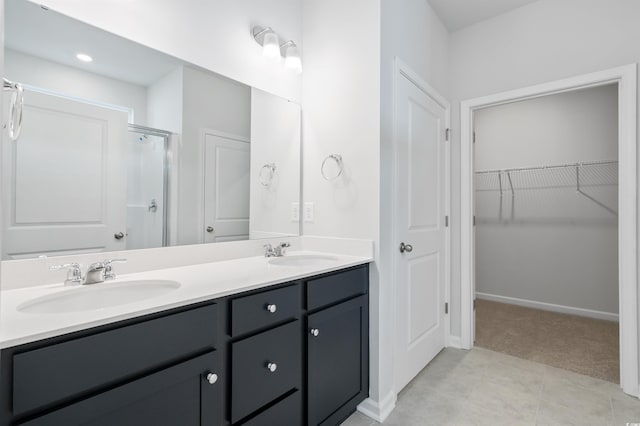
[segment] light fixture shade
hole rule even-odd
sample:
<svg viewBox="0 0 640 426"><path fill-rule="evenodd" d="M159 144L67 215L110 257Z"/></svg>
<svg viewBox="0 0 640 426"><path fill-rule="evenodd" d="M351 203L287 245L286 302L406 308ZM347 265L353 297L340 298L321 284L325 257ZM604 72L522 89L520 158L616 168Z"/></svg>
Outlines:
<svg viewBox="0 0 640 426"><path fill-rule="evenodd" d="M272 31L268 31L264 36L263 43L263 56L271 58L280 58L280 46L278 37L276 33Z"/></svg>
<svg viewBox="0 0 640 426"><path fill-rule="evenodd" d="M285 57L285 63L287 67L294 70L298 72L302 72L302 64L300 54L298 49L295 44L291 44L291 45L287 47Z"/></svg>

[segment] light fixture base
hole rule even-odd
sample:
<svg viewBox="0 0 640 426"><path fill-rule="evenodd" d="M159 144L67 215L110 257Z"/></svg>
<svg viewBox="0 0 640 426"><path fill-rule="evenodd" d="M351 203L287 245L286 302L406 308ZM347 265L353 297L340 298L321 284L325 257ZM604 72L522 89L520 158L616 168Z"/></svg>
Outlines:
<svg viewBox="0 0 640 426"><path fill-rule="evenodd" d="M268 27L254 26L252 29L252 36L257 43L261 46L264 44L264 37L268 32L273 31L272 28Z"/></svg>

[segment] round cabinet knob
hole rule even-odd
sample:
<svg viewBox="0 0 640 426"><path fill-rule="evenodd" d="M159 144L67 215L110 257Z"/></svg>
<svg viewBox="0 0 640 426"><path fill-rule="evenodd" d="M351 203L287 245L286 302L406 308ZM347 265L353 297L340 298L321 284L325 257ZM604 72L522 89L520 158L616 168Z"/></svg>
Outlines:
<svg viewBox="0 0 640 426"><path fill-rule="evenodd" d="M277 306L274 304L268 304L265 309L271 313L275 313L277 310Z"/></svg>
<svg viewBox="0 0 640 426"><path fill-rule="evenodd" d="M310 334L315 337L317 337L319 334L319 329L315 328L313 328L310 330Z"/></svg>
<svg viewBox="0 0 640 426"><path fill-rule="evenodd" d="M206 229L206 230L208 233L212 233L214 232L214 228L212 226L208 226Z"/></svg>
<svg viewBox="0 0 640 426"><path fill-rule="evenodd" d="M209 384L215 384L218 380L218 375L214 373L210 372L206 375L206 378Z"/></svg>
<svg viewBox="0 0 640 426"><path fill-rule="evenodd" d="M123 239L125 235L124 234L123 232L119 232L114 234L114 238L117 240L119 240Z"/></svg>
<svg viewBox="0 0 640 426"><path fill-rule="evenodd" d="M270 362L268 363L267 364L267 369L272 373L274 373L275 372L277 368L277 364L275 363Z"/></svg>

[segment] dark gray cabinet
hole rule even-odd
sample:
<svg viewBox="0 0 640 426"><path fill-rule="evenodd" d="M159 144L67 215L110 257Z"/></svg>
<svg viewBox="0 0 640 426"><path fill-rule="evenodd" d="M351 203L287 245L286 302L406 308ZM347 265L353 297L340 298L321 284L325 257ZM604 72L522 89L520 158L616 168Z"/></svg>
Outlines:
<svg viewBox="0 0 640 426"><path fill-rule="evenodd" d="M0 360L0 426L19 425L43 426L102 425L136 426L263 425L267 426L336 425L346 418L368 394L368 264L283 284L124 321L3 350Z"/></svg>
<svg viewBox="0 0 640 426"><path fill-rule="evenodd" d="M12 411L16 416L53 406L86 393L92 394L106 388L115 386L137 376L175 364L201 351L216 348L218 312L217 303L153 319L99 332L94 332L88 335L13 354L12 361L13 390Z"/></svg>
<svg viewBox="0 0 640 426"><path fill-rule="evenodd" d="M301 327L299 320L287 324L231 344L231 362L232 366L231 381L231 422L235 423L292 390L300 388L302 372L302 352L300 331Z"/></svg>
<svg viewBox="0 0 640 426"><path fill-rule="evenodd" d="M179 425L184 426L215 425L220 423L220 399L221 387L215 383L209 383L207 376L212 373L209 368L217 364L215 351L200 356L88 398L20 424L27 426L50 426L82 424L82 425L101 426Z"/></svg>
<svg viewBox="0 0 640 426"><path fill-rule="evenodd" d="M307 371L308 389L308 425L333 425L337 424L355 410L356 406L368 396L368 363L362 361L368 358L368 321L367 296L362 296L320 311L308 316L308 342L307 347L308 367Z"/></svg>

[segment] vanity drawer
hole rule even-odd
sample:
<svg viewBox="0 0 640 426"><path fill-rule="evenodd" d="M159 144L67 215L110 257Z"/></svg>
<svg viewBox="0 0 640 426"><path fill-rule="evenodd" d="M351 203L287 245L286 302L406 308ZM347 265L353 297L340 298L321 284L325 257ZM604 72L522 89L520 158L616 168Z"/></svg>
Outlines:
<svg viewBox="0 0 640 426"><path fill-rule="evenodd" d="M214 304L138 323L13 355L13 394L12 403L13 415L19 415L33 410L48 408L82 395L110 387L144 374L179 362L202 351L216 346L218 307Z"/></svg>
<svg viewBox="0 0 640 426"><path fill-rule="evenodd" d="M282 426L298 426L303 424L302 419L302 407L301 392L298 390L257 416L242 424L242 426L271 426L275 425Z"/></svg>
<svg viewBox="0 0 640 426"><path fill-rule="evenodd" d="M302 377L301 352L302 348L301 321L297 320L290 323L231 344L232 359L231 384L231 422L235 423L272 401L295 388L300 388ZM268 367L269 362L276 365L275 371L271 371Z"/></svg>
<svg viewBox="0 0 640 426"><path fill-rule="evenodd" d="M368 279L368 265L364 265L350 270L329 275L307 281L307 309L312 310L333 304L357 296L362 295L367 293Z"/></svg>
<svg viewBox="0 0 640 426"><path fill-rule="evenodd" d="M231 336L238 336L249 332L270 326L288 319L296 318L300 315L301 295L301 289L300 285L292 285L286 287L265 291L248 296L238 298L231 300Z"/></svg>

